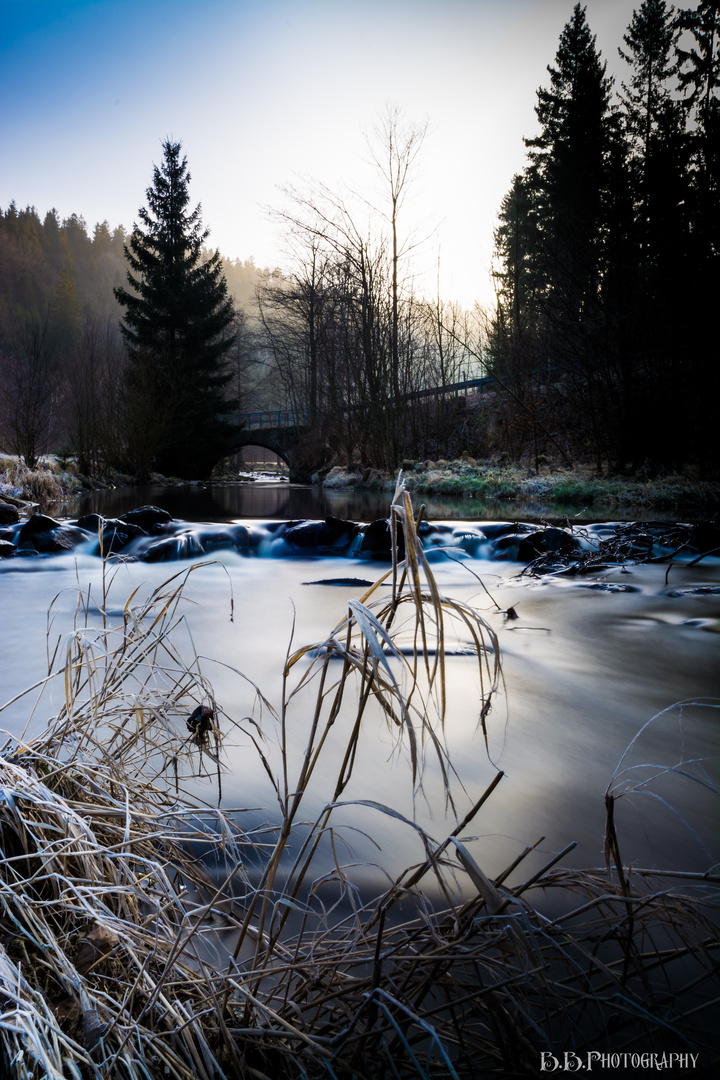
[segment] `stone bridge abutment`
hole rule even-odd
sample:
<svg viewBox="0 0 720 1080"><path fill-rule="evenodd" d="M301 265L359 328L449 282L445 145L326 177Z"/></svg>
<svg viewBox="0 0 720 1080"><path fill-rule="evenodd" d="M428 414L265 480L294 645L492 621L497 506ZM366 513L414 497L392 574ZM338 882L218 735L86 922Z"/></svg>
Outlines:
<svg viewBox="0 0 720 1080"><path fill-rule="evenodd" d="M310 426L306 414L287 411L240 414L225 418L237 429L228 439L226 456L230 456L246 446L258 446L274 452L288 465L291 482L309 483L313 474L329 460L330 452L324 441L320 439Z"/></svg>

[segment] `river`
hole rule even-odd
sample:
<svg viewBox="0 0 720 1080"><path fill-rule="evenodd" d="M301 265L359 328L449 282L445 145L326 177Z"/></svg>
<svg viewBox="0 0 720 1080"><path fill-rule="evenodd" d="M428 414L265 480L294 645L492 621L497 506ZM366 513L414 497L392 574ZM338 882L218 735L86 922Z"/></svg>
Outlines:
<svg viewBox="0 0 720 1080"><path fill-rule="evenodd" d="M718 861L717 768L720 737L717 708L720 613L720 560L710 557L696 564L628 566L578 578L520 576L521 564L478 556L461 561L439 557L432 567L442 593L476 606L498 635L505 686L488 719L488 748L478 727L479 686L461 639L448 661L447 749L456 771L459 817L501 768L506 775L472 825L468 842L484 872L495 876L528 845L545 836L534 857L538 866L573 840L578 844L565 863L585 867L603 864L604 793L622 761L613 790L625 793L616 810L623 858L636 866L703 871ZM252 713L263 725L269 761L277 768L275 725L266 711L260 719L252 680L274 704L279 702L282 666L289 647L324 640L364 585L326 583L349 578L375 582L387 564L332 556L254 557L222 550L190 574L185 589L186 625L177 631L190 649L190 636L221 708L237 724ZM3 597L2 698L6 702L45 674L49 646L71 629L79 590L100 597L103 571L97 557L79 551L34 559L11 558L0 563L0 591ZM389 498L267 484L101 492L64 509L68 517L94 511L110 516L150 502L189 522L255 522L325 516L367 520L386 515ZM429 755L421 791L413 792L406 754L380 714L369 714L353 779L343 799L379 802L416 821L437 840L443 840L456 822L446 809L437 767ZM424 857L421 839L413 828L368 806L340 810L346 856L360 882L381 879ZM255 809L247 821L273 820L274 797L245 727L229 729L222 806ZM129 562L116 565L107 609L119 618L130 592L147 593L187 564ZM64 687L50 685L33 711L34 695L20 699L0 713L0 726L17 738L25 728L34 733L59 706ZM291 740L299 756L305 743L313 693L293 703ZM464 506L429 505L430 517L478 522L490 516L485 508L473 518ZM311 794L309 809L317 810L329 796L322 783L343 750L329 745L325 770ZM197 789L212 802L212 780Z"/></svg>

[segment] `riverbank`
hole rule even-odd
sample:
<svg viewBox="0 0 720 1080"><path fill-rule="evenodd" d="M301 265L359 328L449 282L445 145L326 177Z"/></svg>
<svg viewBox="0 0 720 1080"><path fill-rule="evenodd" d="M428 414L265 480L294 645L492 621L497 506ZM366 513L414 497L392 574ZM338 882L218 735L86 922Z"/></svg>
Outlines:
<svg viewBox="0 0 720 1080"><path fill-rule="evenodd" d="M466 455L462 459L403 463L403 477L408 491L417 496L443 496L467 500L486 500L507 504L507 515L513 516L518 506L534 504L565 509L570 507L605 509L609 512L637 508L639 517L648 513L693 509L711 518L720 513L720 481L676 474L621 476L598 475L591 466L582 465L536 472L515 465L477 461ZM9 455L0 455L0 499L22 505L35 504L41 512L50 505L87 492L135 486L138 482L131 476L111 470L98 477L79 474L72 461L63 461L51 455L43 458L33 470ZM353 470L334 466L328 473L316 476L316 483L327 491L394 492L398 473L359 467ZM151 474L150 484L174 487L186 484L181 478ZM234 479L231 474L224 473L211 479L208 484L226 484Z"/></svg>
<svg viewBox="0 0 720 1080"><path fill-rule="evenodd" d="M61 459L54 455L43 456L34 468L30 468L22 461L12 455L0 454L0 500L22 507L35 506L43 513L49 504L57 504L69 498L89 492L136 486L138 482L136 477L110 469L101 475L86 475L79 472L72 460ZM166 486L178 486L186 482L178 478L152 474L148 477L150 483Z"/></svg>
<svg viewBox="0 0 720 1080"><path fill-rule="evenodd" d="M632 477L600 476L589 466L578 465L571 468L558 468L539 473L513 465L478 462L468 457L453 461L408 463L403 472L407 490L418 495L439 495L507 501L509 515L513 504L530 502L589 507L625 508L635 506L640 510L665 510L681 506L705 507L711 516L720 509L720 482L678 475L636 476ZM336 466L322 479L323 487L340 490L347 489L375 491L393 491L398 475L369 469L355 472Z"/></svg>

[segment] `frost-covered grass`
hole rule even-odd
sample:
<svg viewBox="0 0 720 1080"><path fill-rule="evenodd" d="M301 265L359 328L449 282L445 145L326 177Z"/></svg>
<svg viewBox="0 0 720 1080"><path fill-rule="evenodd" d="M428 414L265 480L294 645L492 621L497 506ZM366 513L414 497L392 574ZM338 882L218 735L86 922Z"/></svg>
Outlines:
<svg viewBox="0 0 720 1080"><path fill-rule="evenodd" d="M405 470L404 477L409 489L420 494L444 495L524 502L544 502L561 505L655 508L660 509L691 505L705 506L709 509L720 505L720 484L676 475L639 479L596 475L590 467L582 466L539 473L517 466L459 460L418 463ZM391 491L396 481L396 475L369 470L362 473L334 467L324 479L324 486L330 488L358 488L377 491Z"/></svg>
<svg viewBox="0 0 720 1080"><path fill-rule="evenodd" d="M34 469L30 469L20 458L2 454L0 458L0 497L7 496L25 501L36 502L40 504L62 500L64 493L64 487L61 470L56 462L50 458L42 458Z"/></svg>

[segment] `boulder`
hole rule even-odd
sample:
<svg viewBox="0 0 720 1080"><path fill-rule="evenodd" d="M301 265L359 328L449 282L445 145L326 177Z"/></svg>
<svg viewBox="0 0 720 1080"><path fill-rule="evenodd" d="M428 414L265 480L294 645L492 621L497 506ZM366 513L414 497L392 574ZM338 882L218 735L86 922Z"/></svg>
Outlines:
<svg viewBox="0 0 720 1080"><path fill-rule="evenodd" d="M12 556L16 550L16 545L8 540L0 539L0 559Z"/></svg>
<svg viewBox="0 0 720 1080"><path fill-rule="evenodd" d="M120 551L136 538L147 535L145 530L136 525L121 519L104 519L99 515L92 513L79 518L75 523L79 528L98 537L98 547L100 528L102 524L102 549L104 555Z"/></svg>
<svg viewBox="0 0 720 1080"><path fill-rule="evenodd" d="M235 524L226 529L232 539L233 545L237 550L247 550L258 545L260 541L259 537L253 534L248 527L242 524Z"/></svg>
<svg viewBox="0 0 720 1080"><path fill-rule="evenodd" d="M569 531L555 527L548 527L530 533L522 538L518 545L516 558L520 561L529 562L541 555L549 553L561 555L569 555L576 554L582 551L582 544Z"/></svg>
<svg viewBox="0 0 720 1080"><path fill-rule="evenodd" d="M72 525L66 525L44 515L35 514L24 523L17 536L17 545L18 551L25 551L30 550L42 554L52 554L70 550L87 539L86 531Z"/></svg>
<svg viewBox="0 0 720 1080"><path fill-rule="evenodd" d="M336 552L348 548L358 532L358 525L353 522L329 516L322 521L316 520L305 521L297 523L283 533L283 538L287 543L304 550L311 549L322 553L327 552Z"/></svg>
<svg viewBox="0 0 720 1080"><path fill-rule="evenodd" d="M0 503L0 525L8 525L17 523L20 519L19 511L17 507L4 501Z"/></svg>
<svg viewBox="0 0 720 1080"><path fill-rule="evenodd" d="M173 536L169 536L155 541L141 553L140 558L147 562L162 562L179 560L201 556L206 553L198 535L188 530Z"/></svg>
<svg viewBox="0 0 720 1080"><path fill-rule="evenodd" d="M92 534L97 535L100 524L103 520L101 516L96 513L93 513L81 516L72 523Z"/></svg>
<svg viewBox="0 0 720 1080"><path fill-rule="evenodd" d="M360 549L360 554L373 558L384 559L391 559L391 533L389 521L385 519L380 519L372 522L363 529L363 537ZM404 538L402 527L398 525L397 535L400 555L404 557Z"/></svg>
<svg viewBox="0 0 720 1080"><path fill-rule="evenodd" d="M149 534L157 534L163 531L161 527L171 522L173 518L166 510L150 505L146 505L132 510L120 516L119 520L129 523L140 528Z"/></svg>
<svg viewBox="0 0 720 1080"><path fill-rule="evenodd" d="M229 530L221 529L223 530L205 531L200 532L197 536L200 545L203 551L207 554L211 554L216 551L227 550L236 550L238 546L235 538Z"/></svg>
<svg viewBox="0 0 720 1080"><path fill-rule="evenodd" d="M55 519L41 514L33 514L24 524L20 533L20 537L27 538L61 527L61 523Z"/></svg>

